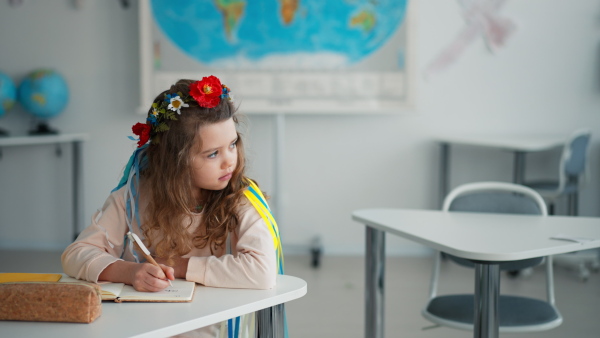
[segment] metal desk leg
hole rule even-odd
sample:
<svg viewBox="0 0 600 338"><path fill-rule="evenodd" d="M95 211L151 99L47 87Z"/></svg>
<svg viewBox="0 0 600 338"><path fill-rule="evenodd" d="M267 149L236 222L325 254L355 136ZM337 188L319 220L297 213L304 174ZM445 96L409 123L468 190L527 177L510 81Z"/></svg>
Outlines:
<svg viewBox="0 0 600 338"><path fill-rule="evenodd" d="M440 163L439 192L440 208L442 207L444 199L448 192L449 186L449 164L450 148L450 144L443 141L440 145Z"/></svg>
<svg viewBox="0 0 600 338"><path fill-rule="evenodd" d="M284 319L285 315L284 308L284 304L280 304L261 310L255 312L256 320L256 337L265 338L285 338L285 326Z"/></svg>
<svg viewBox="0 0 600 338"><path fill-rule="evenodd" d="M385 261L385 232L366 226L366 235L365 286L365 338L384 338L384 283Z"/></svg>
<svg viewBox="0 0 600 338"><path fill-rule="evenodd" d="M73 209L73 240L76 238L79 232L79 224L83 222L81 218L82 214L83 198L82 190L83 186L82 171L82 142L78 141L73 141L73 152L72 157L73 168L72 166L73 174L72 191L73 203L72 207Z"/></svg>
<svg viewBox="0 0 600 338"><path fill-rule="evenodd" d="M524 182L525 160L525 152L519 151L515 151L514 156L513 180L513 182L517 184L521 184Z"/></svg>
<svg viewBox="0 0 600 338"><path fill-rule="evenodd" d="M475 288L474 307L475 311L474 334L475 338L499 338L499 301L500 275L499 264L484 264L475 262Z"/></svg>

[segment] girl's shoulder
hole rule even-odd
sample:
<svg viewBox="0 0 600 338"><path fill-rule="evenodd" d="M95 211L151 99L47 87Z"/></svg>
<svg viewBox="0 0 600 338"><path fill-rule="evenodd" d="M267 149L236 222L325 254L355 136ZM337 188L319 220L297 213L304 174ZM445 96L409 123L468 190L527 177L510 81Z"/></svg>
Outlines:
<svg viewBox="0 0 600 338"><path fill-rule="evenodd" d="M250 201L247 195L245 195L245 197L240 199L240 202L238 206L238 214L241 216L246 214L250 212L251 213L256 213L258 216L258 213Z"/></svg>
<svg viewBox="0 0 600 338"><path fill-rule="evenodd" d="M107 198L105 203L109 203L124 204L125 198L125 191L126 191L125 187L124 187L119 188L119 189L111 191L111 192Z"/></svg>

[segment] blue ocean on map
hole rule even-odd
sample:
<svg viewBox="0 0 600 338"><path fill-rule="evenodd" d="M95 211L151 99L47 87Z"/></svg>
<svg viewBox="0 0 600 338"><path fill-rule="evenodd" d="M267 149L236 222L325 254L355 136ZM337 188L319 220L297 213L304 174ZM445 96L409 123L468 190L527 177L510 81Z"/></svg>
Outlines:
<svg viewBox="0 0 600 338"><path fill-rule="evenodd" d="M199 62L213 66L231 60L259 63L274 57L283 57L297 55L329 55L348 65L359 62L383 46L399 28L405 18L408 0L223 0L151 0L152 12L155 21L162 32L171 42L186 54Z"/></svg>

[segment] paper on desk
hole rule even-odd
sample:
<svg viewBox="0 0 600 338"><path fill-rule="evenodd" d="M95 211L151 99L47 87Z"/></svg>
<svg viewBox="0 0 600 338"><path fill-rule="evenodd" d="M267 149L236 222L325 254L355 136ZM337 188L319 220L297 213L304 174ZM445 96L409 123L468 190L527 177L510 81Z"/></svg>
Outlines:
<svg viewBox="0 0 600 338"><path fill-rule="evenodd" d="M579 237L566 235L564 234L560 234L550 237L550 239L569 241L583 244L584 243L595 241L597 239L591 238Z"/></svg>

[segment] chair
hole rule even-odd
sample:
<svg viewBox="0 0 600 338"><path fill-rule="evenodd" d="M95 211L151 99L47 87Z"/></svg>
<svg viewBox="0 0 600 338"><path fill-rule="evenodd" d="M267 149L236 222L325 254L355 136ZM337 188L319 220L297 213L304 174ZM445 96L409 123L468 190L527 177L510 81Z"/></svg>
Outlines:
<svg viewBox="0 0 600 338"><path fill-rule="evenodd" d="M582 129L574 132L564 145L559 166L559 174L557 180L544 180L525 182L522 184L535 190L547 201L550 215L554 214L554 209L556 201L561 197L566 196L567 198L568 215L576 216L578 213L578 194L580 190L580 179L586 171L587 167L588 152L591 135L591 131L586 129Z"/></svg>
<svg viewBox="0 0 600 338"><path fill-rule="evenodd" d="M504 213L539 215L543 217L547 215L546 206L541 196L533 190L524 186L510 183L496 182L480 182L462 185L449 192L443 203L443 211L455 212L459 211L464 212ZM507 271L521 270L546 262L546 300L517 296L500 294L499 301L499 332L529 332L547 330L559 326L562 322L562 317L555 305L553 275L552 256L500 263L500 271ZM464 330L473 330L474 314L474 294L461 294L437 295L442 252L435 252L434 262L430 286L429 300L421 313L425 318L436 324ZM474 264L468 260L445 253L450 260L463 266L473 268Z"/></svg>
<svg viewBox="0 0 600 338"><path fill-rule="evenodd" d="M547 202L550 214L554 214L555 205L558 199L564 196L567 196L567 215L574 216L578 216L578 196L582 183L580 179L587 172L588 161L587 161L591 136L591 131L587 129L582 129L574 132L564 145L562 153L559 168L558 180L546 180L524 182L525 185L537 191ZM554 260L555 264L575 268L578 272L578 277L583 281L587 281L590 272L586 263L596 271L600 269L600 251L596 250L588 250L579 252L561 255L557 255Z"/></svg>

